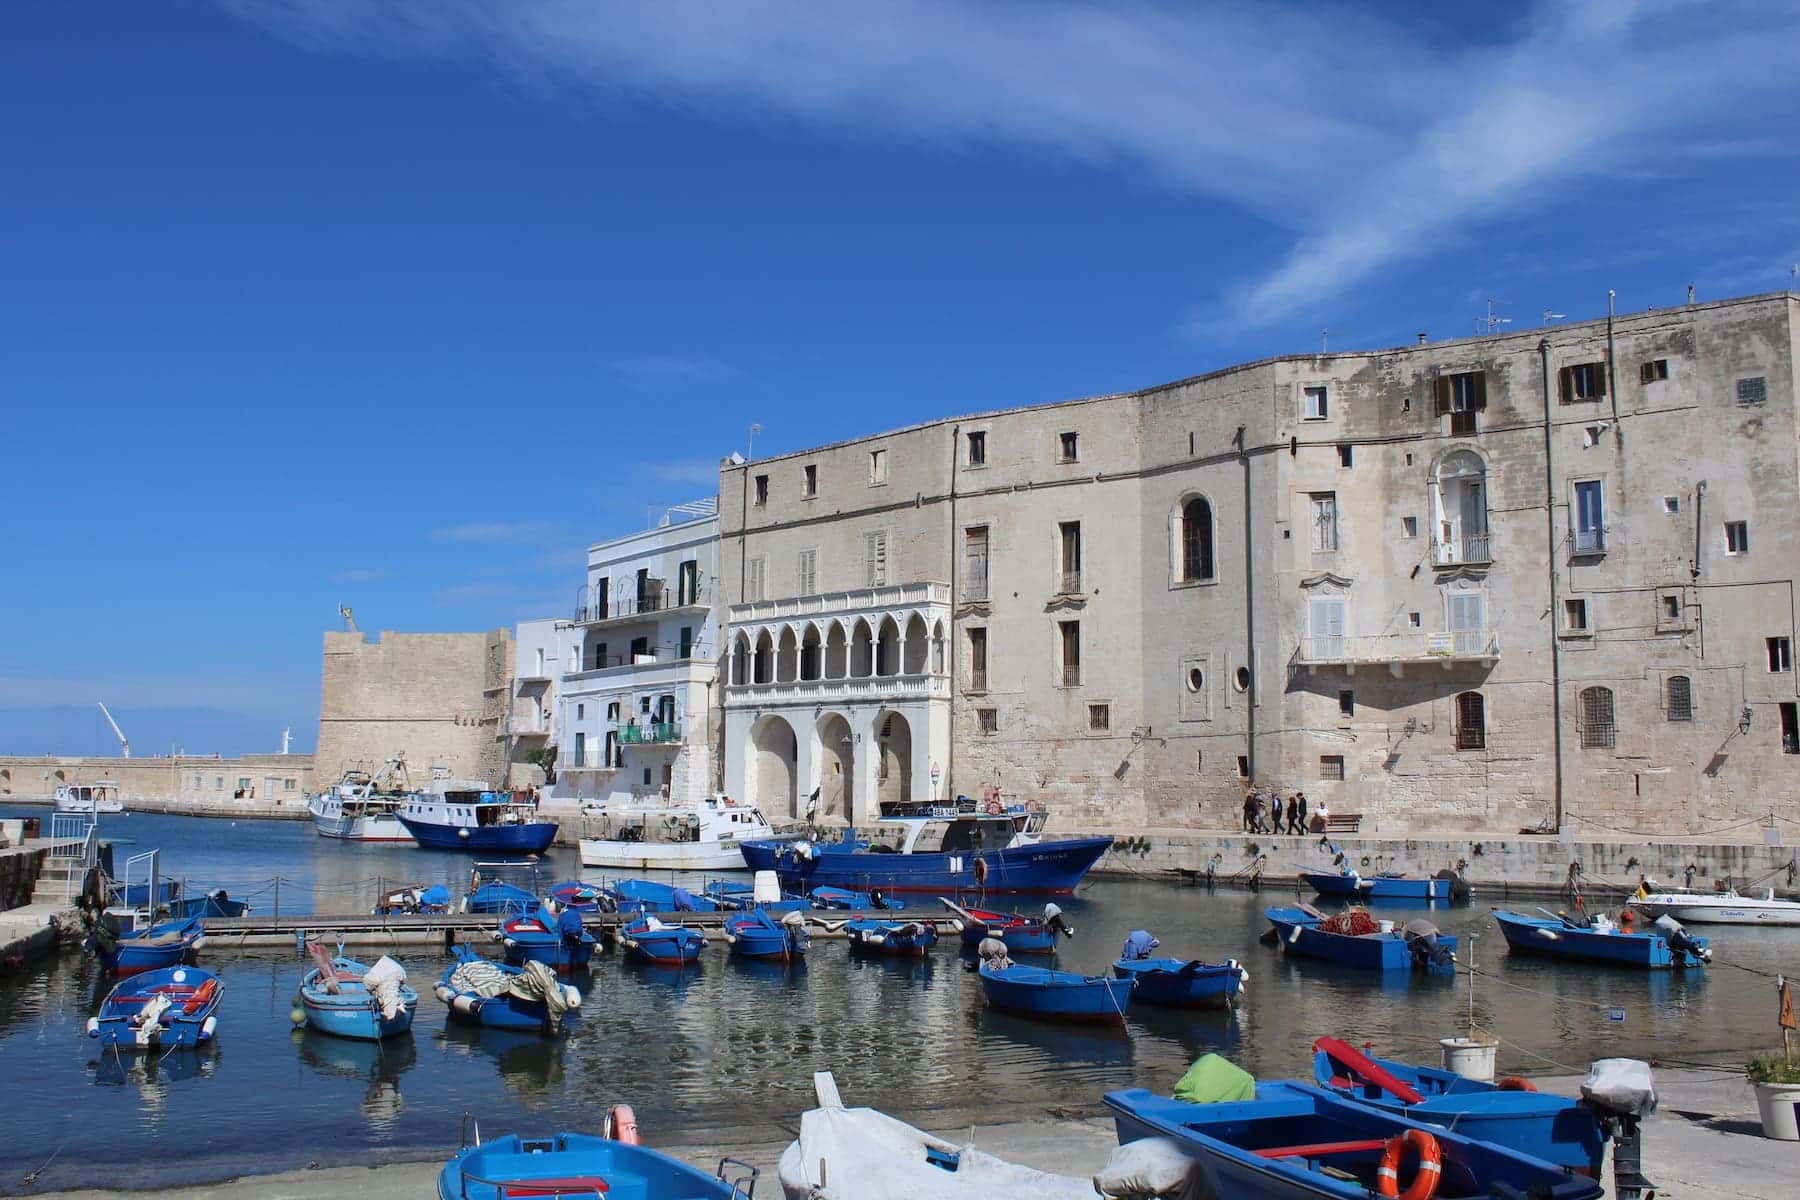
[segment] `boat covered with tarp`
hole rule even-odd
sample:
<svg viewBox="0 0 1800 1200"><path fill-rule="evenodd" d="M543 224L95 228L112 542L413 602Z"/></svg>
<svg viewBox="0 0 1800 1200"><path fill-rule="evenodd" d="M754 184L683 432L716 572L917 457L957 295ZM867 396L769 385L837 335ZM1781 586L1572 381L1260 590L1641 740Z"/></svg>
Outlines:
<svg viewBox="0 0 1800 1200"><path fill-rule="evenodd" d="M875 955L891 957L923 957L936 945L939 936L935 925L928 921L895 921L867 918L856 918L843 923L843 930L852 954Z"/></svg>
<svg viewBox="0 0 1800 1200"><path fill-rule="evenodd" d="M455 960L434 988L435 995L446 1005L452 1017L491 1028L533 1030L554 1035L568 1014L580 1007L581 993L572 985L560 983L552 969L534 961L517 968L482 958L464 945L458 945Z"/></svg>
<svg viewBox="0 0 1800 1200"><path fill-rule="evenodd" d="M174 966L191 960L205 942L205 927L198 916L164 922L116 933L106 918L89 921L86 945L107 971L122 975Z"/></svg>

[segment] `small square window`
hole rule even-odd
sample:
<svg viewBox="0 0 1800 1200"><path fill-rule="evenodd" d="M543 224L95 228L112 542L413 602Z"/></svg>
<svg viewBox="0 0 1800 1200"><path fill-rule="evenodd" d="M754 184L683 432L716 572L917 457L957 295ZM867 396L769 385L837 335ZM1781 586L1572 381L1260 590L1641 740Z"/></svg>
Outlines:
<svg viewBox="0 0 1800 1200"><path fill-rule="evenodd" d="M871 485L886 483L887 475L887 452L884 448L870 451L869 480Z"/></svg>
<svg viewBox="0 0 1800 1200"><path fill-rule="evenodd" d="M642 773L642 781L645 786L650 786L652 783L652 769L646 766Z"/></svg>
<svg viewBox="0 0 1800 1200"><path fill-rule="evenodd" d="M1747 521L1729 521L1724 525L1727 554L1740 555L1749 552Z"/></svg>
<svg viewBox="0 0 1800 1200"><path fill-rule="evenodd" d="M1584 428L1584 446L1589 448L1597 446L1600 442L1605 431L1602 425L1589 425Z"/></svg>
<svg viewBox="0 0 1800 1200"><path fill-rule="evenodd" d="M1344 757L1340 755L1322 755L1319 760L1320 774L1320 779L1328 781L1343 781L1345 777L1345 764Z"/></svg>
<svg viewBox="0 0 1800 1200"><path fill-rule="evenodd" d="M1584 633L1588 631L1588 603L1586 599L1569 598L1564 600L1564 632L1569 633Z"/></svg>
<svg viewBox="0 0 1800 1200"><path fill-rule="evenodd" d="M1736 396L1738 404L1751 405L1759 405L1765 403L1767 399L1766 378L1761 376L1740 379L1736 381Z"/></svg>
<svg viewBox="0 0 1800 1200"><path fill-rule="evenodd" d="M585 703L577 703L577 709L576 716L578 720L584 719L585 715Z"/></svg>
<svg viewBox="0 0 1800 1200"><path fill-rule="evenodd" d="M1640 379L1642 383L1649 383L1669 379L1668 359L1656 359L1643 362L1640 367Z"/></svg>
<svg viewBox="0 0 1800 1200"><path fill-rule="evenodd" d="M758 507L766 506L768 499L768 477L765 473L754 477L754 505Z"/></svg>
<svg viewBox="0 0 1800 1200"><path fill-rule="evenodd" d="M1326 386L1312 386L1304 388L1304 419L1311 421L1326 420L1329 414L1328 392Z"/></svg>
<svg viewBox="0 0 1800 1200"><path fill-rule="evenodd" d="M1659 614L1664 624L1678 624L1682 619L1682 605L1681 596L1674 594L1666 594L1659 597L1660 607Z"/></svg>
<svg viewBox="0 0 1800 1200"><path fill-rule="evenodd" d="M1239 778L1247 780L1250 776L1249 758L1245 755L1239 755L1237 758L1237 773Z"/></svg>
<svg viewBox="0 0 1800 1200"><path fill-rule="evenodd" d="M1402 520L1402 537L1406 539L1415 539L1418 534L1418 520L1416 516L1404 516Z"/></svg>
<svg viewBox="0 0 1800 1200"><path fill-rule="evenodd" d="M1416 611L1408 613L1409 626L1416 629L1421 627L1421 613Z"/></svg>
<svg viewBox="0 0 1800 1200"><path fill-rule="evenodd" d="M237 789L241 791L248 791L251 787L251 779L247 777L239 777L237 781Z"/></svg>
<svg viewBox="0 0 1800 1200"><path fill-rule="evenodd" d="M285 778L283 782L283 787L284 791L292 791L296 790L297 782L294 778Z"/></svg>
<svg viewBox="0 0 1800 1200"><path fill-rule="evenodd" d="M816 464L808 464L803 467L802 498L816 498L818 480Z"/></svg>
<svg viewBox="0 0 1800 1200"><path fill-rule="evenodd" d="M1110 730L1110 704L1089 704L1088 709L1088 727L1090 732L1105 732Z"/></svg>
<svg viewBox="0 0 1800 1200"><path fill-rule="evenodd" d="M1196 749L1195 754L1194 766L1197 773L1202 771L1204 763L1204 754L1203 750Z"/></svg>
<svg viewBox="0 0 1800 1200"><path fill-rule="evenodd" d="M1680 513L1681 509L1681 501L1679 496L1665 496L1663 499L1663 506L1666 514L1675 515Z"/></svg>
<svg viewBox="0 0 1800 1200"><path fill-rule="evenodd" d="M1788 637L1772 637L1767 639L1768 671L1778 673L1792 671L1791 641Z"/></svg>
<svg viewBox="0 0 1800 1200"><path fill-rule="evenodd" d="M998 710L994 708L981 708L977 710L979 732L985 736L992 736L998 733Z"/></svg>
<svg viewBox="0 0 1800 1200"><path fill-rule="evenodd" d="M970 432L967 436L967 465L974 467L983 466L986 462L986 449L985 432Z"/></svg>
<svg viewBox="0 0 1800 1200"><path fill-rule="evenodd" d="M1588 362L1562 368L1560 376L1561 402L1565 404L1586 401L1594 401L1604 397L1606 390L1606 375L1604 362Z"/></svg>
<svg viewBox="0 0 1800 1200"><path fill-rule="evenodd" d="M1340 468L1349 468L1353 466L1353 446L1349 444L1342 444L1337 447Z"/></svg>
<svg viewBox="0 0 1800 1200"><path fill-rule="evenodd" d="M1060 433L1060 462L1071 463L1078 461L1078 434L1072 431Z"/></svg>
<svg viewBox="0 0 1800 1200"><path fill-rule="evenodd" d="M1338 691L1338 706L1340 714L1346 716L1353 716L1355 712L1355 692L1347 689Z"/></svg>

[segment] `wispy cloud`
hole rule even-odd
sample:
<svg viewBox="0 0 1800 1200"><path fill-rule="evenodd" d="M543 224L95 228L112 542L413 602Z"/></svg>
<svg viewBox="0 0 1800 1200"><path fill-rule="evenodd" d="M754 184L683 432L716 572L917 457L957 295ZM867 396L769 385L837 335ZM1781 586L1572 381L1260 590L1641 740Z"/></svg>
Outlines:
<svg viewBox="0 0 1800 1200"><path fill-rule="evenodd" d="M493 521L462 524L438 529L430 535L436 540L475 543L526 544L544 541L555 533L558 527L556 522L524 520L520 521Z"/></svg>
<svg viewBox="0 0 1800 1200"><path fill-rule="evenodd" d="M1698 161L1694 146L1754 143L1792 112L1800 15L1793 1L1745 5L1613 0L1507 11L1471 38L1433 21L1394 22L1378 9L1222 5L1201 9L1129 3L916 0L859 9L851 20L796 0L747 0L733 5L603 4L588 0L216 0L231 12L318 49L489 63L535 86L573 85L603 100L622 90L676 105L713 101L724 114L775 113L847 134L970 149L999 144L1149 175L1169 186L1231 203L1289 232L1286 258L1228 293L1228 311L1266 320L1311 308L1398 261L1447 250L1472 226L1543 205L1601 172L1627 178L1649 160L1665 171ZM616 367L638 381L719 379L708 360L646 358Z"/></svg>
<svg viewBox="0 0 1800 1200"><path fill-rule="evenodd" d="M712 487L716 489L719 477L720 467L718 459L695 459L656 462L645 464L642 469L648 476L659 481L674 484Z"/></svg>
<svg viewBox="0 0 1800 1200"><path fill-rule="evenodd" d="M716 360L705 357L671 356L647 356L612 361L608 366L612 371L635 385L646 386L680 383L717 382L737 375L736 369Z"/></svg>
<svg viewBox="0 0 1800 1200"><path fill-rule="evenodd" d="M386 569L376 568L352 568L334 572L331 576L332 582L352 583L375 582L391 578L394 573Z"/></svg>

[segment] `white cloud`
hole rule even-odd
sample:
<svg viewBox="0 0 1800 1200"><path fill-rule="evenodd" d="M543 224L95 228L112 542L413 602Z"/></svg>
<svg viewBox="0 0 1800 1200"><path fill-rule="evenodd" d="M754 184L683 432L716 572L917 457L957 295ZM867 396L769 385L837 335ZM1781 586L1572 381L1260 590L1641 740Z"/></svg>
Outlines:
<svg viewBox="0 0 1800 1200"><path fill-rule="evenodd" d="M710 358L678 356L646 356L615 361L609 365L614 372L641 387L674 383L716 382L735 376L735 370L727 365Z"/></svg>
<svg viewBox="0 0 1800 1200"><path fill-rule="evenodd" d="M1294 240L1285 261L1218 302L1222 311L1266 320L1312 307L1395 262L1444 250L1477 223L1560 201L1574 185L1603 172L1622 179L1698 161L1694 148L1788 134L1778 127L1792 111L1800 14L1792 0L1744 6L1656 0L1489 10L1470 31L1449 31L1432 18L1397 23L1380 10L1224 4L1207 8L922 0L836 11L793 0L745 0L731 5L611 4L579 0L216 0L242 17L319 49L472 61L538 87L576 86L602 99L621 90L676 105L711 101L728 120L754 113L800 120L849 135L934 143L962 152L998 144L1146 174L1173 188L1226 201L1286 230ZM636 359L637 379L707 379L694 359Z"/></svg>

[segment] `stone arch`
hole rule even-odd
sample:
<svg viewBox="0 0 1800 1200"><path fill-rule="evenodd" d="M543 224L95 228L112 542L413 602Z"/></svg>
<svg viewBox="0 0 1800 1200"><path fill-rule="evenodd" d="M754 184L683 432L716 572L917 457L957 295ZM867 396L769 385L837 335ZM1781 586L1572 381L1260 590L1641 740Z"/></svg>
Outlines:
<svg viewBox="0 0 1800 1200"><path fill-rule="evenodd" d="M814 726L815 758L819 773L819 799L816 817L842 820L848 823L852 817L855 786L855 749L853 728L846 716L838 712L828 711L819 717Z"/></svg>
<svg viewBox="0 0 1800 1200"><path fill-rule="evenodd" d="M1433 510L1432 542L1436 561L1440 563L1492 562L1489 516L1487 464L1478 452L1467 446L1459 446L1441 454L1432 464L1429 477L1429 488Z"/></svg>
<svg viewBox="0 0 1800 1200"><path fill-rule="evenodd" d="M747 757L745 779L749 787L751 801L761 806L765 812L796 818L802 815L798 801L798 741L792 725L783 717L768 713L756 721L746 744Z"/></svg>
<svg viewBox="0 0 1800 1200"><path fill-rule="evenodd" d="M781 630L775 657L776 665L775 672L777 681L785 683L794 682L798 676L798 641L793 626L786 626Z"/></svg>
<svg viewBox="0 0 1800 1200"><path fill-rule="evenodd" d="M756 640L752 668L753 682L760 684L770 683L774 680L775 658L774 642L768 629L761 629Z"/></svg>
<svg viewBox="0 0 1800 1200"><path fill-rule="evenodd" d="M798 678L804 681L816 681L822 677L823 655L822 637L819 628L816 624L809 622L804 628L799 647Z"/></svg>
<svg viewBox="0 0 1800 1200"><path fill-rule="evenodd" d="M872 630L867 620L859 617L854 625L851 640L850 673L852 677L867 678L875 674L874 667L875 660L874 643Z"/></svg>
<svg viewBox="0 0 1800 1200"><path fill-rule="evenodd" d="M1202 493L1188 492L1179 498L1170 516L1171 543L1170 554L1171 580L1177 583L1211 582L1216 578L1217 564L1216 541L1216 517L1210 499Z"/></svg>
<svg viewBox="0 0 1800 1200"><path fill-rule="evenodd" d="M944 623L940 620L934 623L932 634L932 673L942 675L946 670L946 645Z"/></svg>
<svg viewBox="0 0 1800 1200"><path fill-rule="evenodd" d="M731 660L730 681L734 684L741 685L751 682L750 670L751 662L751 645L748 635L740 630L734 637Z"/></svg>
<svg viewBox="0 0 1800 1200"><path fill-rule="evenodd" d="M923 617L915 611L906 623L900 668L901 673L911 676L926 674L929 662L930 642L928 628Z"/></svg>
<svg viewBox="0 0 1800 1200"><path fill-rule="evenodd" d="M873 725L877 768L877 801L880 806L910 801L913 797L912 763L913 753L913 732L906 716L891 710L885 710L878 714Z"/></svg>
<svg viewBox="0 0 1800 1200"><path fill-rule="evenodd" d="M844 679L850 674L850 661L848 637L843 622L834 619L830 624L826 635L823 669L823 677L829 679Z"/></svg>
<svg viewBox="0 0 1800 1200"><path fill-rule="evenodd" d="M892 676L900 673L901 659L901 629L895 618L891 614L883 617L880 623L875 644L875 660L872 674L882 676Z"/></svg>

